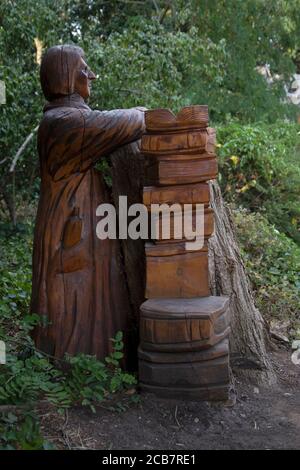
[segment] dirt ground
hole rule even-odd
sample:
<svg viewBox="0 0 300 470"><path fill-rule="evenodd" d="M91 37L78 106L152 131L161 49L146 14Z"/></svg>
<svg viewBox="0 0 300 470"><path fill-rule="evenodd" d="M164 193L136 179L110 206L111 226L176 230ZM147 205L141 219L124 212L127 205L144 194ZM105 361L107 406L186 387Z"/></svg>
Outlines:
<svg viewBox="0 0 300 470"><path fill-rule="evenodd" d="M289 352L279 351L272 354L279 371L279 382L275 387L263 388L243 383L236 382L236 402L223 405L204 402L187 402L175 400L158 399L152 395L141 395L139 403L130 405L125 411L112 411L104 407L99 407L95 413L83 408L72 408L64 417L47 411L43 417L43 430L45 437L59 449L92 449L119 450L130 449L157 450L240 449L300 449L300 367L292 364Z"/></svg>

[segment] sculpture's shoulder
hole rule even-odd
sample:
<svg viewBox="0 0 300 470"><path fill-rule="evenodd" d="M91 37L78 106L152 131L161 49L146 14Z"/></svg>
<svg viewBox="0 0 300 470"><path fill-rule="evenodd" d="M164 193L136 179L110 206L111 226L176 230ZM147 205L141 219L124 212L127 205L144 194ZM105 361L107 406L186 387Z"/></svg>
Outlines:
<svg viewBox="0 0 300 470"><path fill-rule="evenodd" d="M79 142L84 132L85 126L85 119L81 110L75 108L59 107L48 110L44 113L38 129L37 147L40 155L46 152L48 155L50 149L54 150L53 144L67 144Z"/></svg>
<svg viewBox="0 0 300 470"><path fill-rule="evenodd" d="M88 111L75 108L65 107L57 107L48 110L44 113L40 124L40 128L49 127L51 128L58 127L60 128L65 126L65 125L69 126L76 127L84 126L84 121L85 115Z"/></svg>

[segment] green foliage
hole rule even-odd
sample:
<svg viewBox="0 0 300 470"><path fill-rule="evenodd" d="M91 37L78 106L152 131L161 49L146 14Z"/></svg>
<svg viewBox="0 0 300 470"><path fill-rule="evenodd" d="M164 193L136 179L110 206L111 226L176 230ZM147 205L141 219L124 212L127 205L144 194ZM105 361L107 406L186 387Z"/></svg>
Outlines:
<svg viewBox="0 0 300 470"><path fill-rule="evenodd" d="M1 366L0 373L0 412L2 404L7 407L9 411L0 413L0 428L2 432L0 436L0 449L15 446L22 449L37 448L43 448L47 444L42 437L39 428L39 420L36 408L42 399L58 409L63 410L73 405L87 406L95 413L95 406L101 402L109 401L114 394L121 392L135 385L137 380L130 374L123 372L120 366L120 361L123 356L122 335L120 331L114 340L114 350L105 360L106 364L98 361L95 357L81 354L74 357L67 356L64 361L60 361L61 367L54 366L47 357L32 349L30 357L22 358L22 348L18 356L8 353L6 366ZM26 346L26 338L24 338L25 354L28 354ZM10 411L9 405L13 405L16 412ZM8 350L10 350L10 338L6 343Z"/></svg>
<svg viewBox="0 0 300 470"><path fill-rule="evenodd" d="M95 168L102 173L103 178L106 184L109 188L112 187L112 173L110 161L105 159L101 159L100 161L95 164Z"/></svg>
<svg viewBox="0 0 300 470"><path fill-rule="evenodd" d="M50 442L45 441L41 434L37 415L31 411L24 411L21 415L10 412L0 414L0 450L51 450L53 447Z"/></svg>
<svg viewBox="0 0 300 470"><path fill-rule="evenodd" d="M191 0L181 2L183 9L179 18L182 27L188 28L192 25L197 27L201 37L209 37L214 44L224 41L227 61L224 67L220 66L220 72L221 80L214 80L210 85L206 83L204 87L192 77L193 102L205 102L209 105L213 118L220 121L233 116L245 122L262 120L272 122L286 115L292 116L293 112L281 99L284 94L284 82L288 83L291 75L295 69L293 61L299 48L299 0L276 0L271 2L259 0ZM272 75L277 75L277 79L267 87L265 79L257 72L257 66L269 64Z"/></svg>
<svg viewBox="0 0 300 470"><path fill-rule="evenodd" d="M8 171L16 152L26 137L39 122L44 101L39 84L39 68L37 52L58 43L75 43L84 47L88 60L98 76L93 88L92 107L103 109L143 105L149 107L169 107L175 110L186 104L208 103L213 120L226 121L234 116L244 122L259 120L274 122L278 118L293 117L296 112L281 99L295 67L294 63L299 49L299 0L277 0L270 2L266 0L203 0L176 0L169 2L162 0L139 2L92 0L85 2L77 0L2 0L0 7L0 80L5 80L7 92L7 104L0 107L0 211L14 220L16 210L20 212L38 197L38 164L34 137L18 162L15 173ZM269 64L272 73L278 76L270 86L256 69L262 64Z"/></svg>
<svg viewBox="0 0 300 470"><path fill-rule="evenodd" d="M195 28L191 29L188 33L179 31L168 31L160 24L156 22L149 22L139 19L131 22L128 28L119 33L112 33L105 42L99 38L90 39L94 46L89 54L89 60L95 70L100 73L93 89L92 105L97 108L128 107L139 105L143 105L149 108L160 107L169 107L176 111L182 106L191 103L191 99L185 94L185 82L187 76L197 76L197 80L209 83L219 74L219 67L221 63L225 64L225 54L222 42L216 45L207 39L200 40ZM85 49L91 46L86 44Z"/></svg>
<svg viewBox="0 0 300 470"><path fill-rule="evenodd" d="M113 351L109 356L105 358L105 362L98 361L95 357L81 354L74 357L67 357L67 361L71 366L68 374L66 378L65 388L69 391L72 403L78 403L85 406L89 406L95 412L95 404L108 398L112 395L136 384L135 378L130 374L125 373L120 366L120 361L123 357L123 351L122 333L118 332L115 338L112 339L113 345Z"/></svg>
<svg viewBox="0 0 300 470"><path fill-rule="evenodd" d="M234 213L238 236L241 246L243 258L254 289L256 302L258 307L268 321L274 320L289 320L289 337L300 339L300 249L294 242L271 225L264 216L258 213L250 213L246 210L236 210Z"/></svg>
<svg viewBox="0 0 300 470"><path fill-rule="evenodd" d="M254 125L242 125L238 123L234 123L218 128L220 182L225 198L230 202L234 202L253 211L265 211L266 218L280 230L299 243L300 239L299 231L300 227L300 173L299 162L300 150L299 125L279 122L274 125L265 125L261 123Z"/></svg>

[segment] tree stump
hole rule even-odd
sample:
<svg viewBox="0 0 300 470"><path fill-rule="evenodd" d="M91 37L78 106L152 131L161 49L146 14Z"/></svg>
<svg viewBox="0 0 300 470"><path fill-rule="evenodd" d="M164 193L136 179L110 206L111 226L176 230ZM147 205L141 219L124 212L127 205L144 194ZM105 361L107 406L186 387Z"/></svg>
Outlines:
<svg viewBox="0 0 300 470"><path fill-rule="evenodd" d="M215 235L209 239L209 260L210 286L212 295L220 295L229 296L230 300L231 324L230 344L231 356L231 364L235 373L253 381L269 384L276 382L276 376L267 351L269 341L267 328L260 312L255 306L253 295L250 284L240 253L235 231L233 217L229 207L223 200L217 180L210 181L211 203L215 216Z"/></svg>
<svg viewBox="0 0 300 470"><path fill-rule="evenodd" d="M123 257L123 263L125 271L132 316L131 329L130 335L131 341L129 352L130 356L129 360L130 368L137 370L137 352L139 337L138 333L139 323L139 311L140 305L144 302L145 284L145 259L144 240L139 239L135 240L129 239L120 240L121 249ZM131 204L138 203L142 203L142 190L144 182L144 159L140 152L140 142L134 142L119 149L111 155L112 177L113 182L112 187L112 196L118 214L119 196L127 195L128 201L128 208Z"/></svg>

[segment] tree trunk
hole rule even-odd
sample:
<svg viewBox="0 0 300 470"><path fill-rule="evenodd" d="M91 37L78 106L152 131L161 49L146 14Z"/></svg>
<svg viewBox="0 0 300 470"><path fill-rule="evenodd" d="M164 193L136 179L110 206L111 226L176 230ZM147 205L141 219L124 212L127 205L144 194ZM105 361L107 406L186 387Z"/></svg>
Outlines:
<svg viewBox="0 0 300 470"><path fill-rule="evenodd" d="M230 345L231 353L231 363L235 373L253 381L269 384L276 382L276 376L267 351L269 340L266 325L259 311L255 306L253 296L250 285L241 256L236 236L232 214L229 207L224 203L218 183L214 180L210 182L211 205L215 213L215 234L209 241L209 252L210 286L213 295L224 295L230 297L231 329Z"/></svg>
<svg viewBox="0 0 300 470"><path fill-rule="evenodd" d="M131 204L138 203L142 203L142 190L144 183L144 159L139 150L139 143L135 142L119 149L111 155L112 171L113 182L112 189L112 195L115 206L118 212L119 196L127 196L128 208ZM130 302L132 309L132 329L131 336L132 346L131 350L135 352L135 357L132 357L131 363L137 367L137 350L139 338L138 332L139 320L139 311L140 305L144 302L145 284L145 258L144 241L140 239L134 240L129 238L125 240L121 240L121 248L126 276Z"/></svg>
<svg viewBox="0 0 300 470"><path fill-rule="evenodd" d="M261 383L274 383L276 379L272 364L267 354L268 337L266 326L260 313L255 306L252 292L241 257L236 237L232 215L229 208L223 201L218 183L212 180L210 184L211 198L211 205L215 212L215 235L209 240L210 283L212 295L224 295L230 297L231 325L231 362L234 372L239 376ZM113 195L114 203L118 208L118 195L128 195L128 206L133 203L142 202L142 191L144 180L144 160L139 151L139 146L137 142L123 147L111 155L113 179ZM145 257L143 240L134 240L128 239L121 241L130 299L132 307L133 323L135 327L134 340L137 346L139 309L144 300L145 282Z"/></svg>

